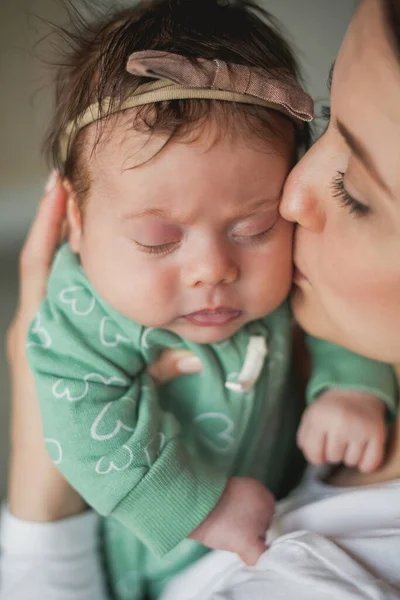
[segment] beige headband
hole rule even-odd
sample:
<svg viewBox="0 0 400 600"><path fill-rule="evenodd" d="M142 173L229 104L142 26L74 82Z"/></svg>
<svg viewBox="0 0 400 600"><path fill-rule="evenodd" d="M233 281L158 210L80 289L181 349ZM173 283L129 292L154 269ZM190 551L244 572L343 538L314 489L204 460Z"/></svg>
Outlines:
<svg viewBox="0 0 400 600"><path fill-rule="evenodd" d="M292 75L280 70L274 75L259 68L224 62L219 60L191 59L180 55L157 51L143 51L134 53L129 57L126 70L133 75L157 80L139 86L126 101L113 108L114 98L106 97L102 103L89 106L77 119L68 124L61 137L61 152L64 163L77 135L83 128L107 115L140 106L171 100L196 99L209 99L258 105L273 109L283 113L296 121L311 121L313 117L313 101Z"/></svg>

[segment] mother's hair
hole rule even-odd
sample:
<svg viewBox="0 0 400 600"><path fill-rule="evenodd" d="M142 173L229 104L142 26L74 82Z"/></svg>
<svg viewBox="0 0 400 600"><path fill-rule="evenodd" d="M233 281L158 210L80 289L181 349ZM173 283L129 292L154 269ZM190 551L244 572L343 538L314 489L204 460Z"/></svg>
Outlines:
<svg viewBox="0 0 400 600"><path fill-rule="evenodd" d="M391 35L394 41L399 60L400 60L400 0L383 0L386 12L387 20Z"/></svg>

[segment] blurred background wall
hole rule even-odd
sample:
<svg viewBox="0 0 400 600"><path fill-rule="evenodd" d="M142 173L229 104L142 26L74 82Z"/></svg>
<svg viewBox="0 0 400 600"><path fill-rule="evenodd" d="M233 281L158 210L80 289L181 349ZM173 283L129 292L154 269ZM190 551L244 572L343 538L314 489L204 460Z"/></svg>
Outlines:
<svg viewBox="0 0 400 600"><path fill-rule="evenodd" d="M14 311L17 295L17 261L18 251L35 211L47 173L46 166L40 152L41 143L52 108L50 72L44 63L46 56L45 44L35 45L49 31L45 21L64 23L65 16L58 0L0 0L0 256L0 497L4 497L8 446L9 393L4 346L6 329ZM306 83L314 98L319 101L327 98L326 82L329 69L339 47L347 26L358 0L264 0L260 3L280 19L296 48L304 70Z"/></svg>

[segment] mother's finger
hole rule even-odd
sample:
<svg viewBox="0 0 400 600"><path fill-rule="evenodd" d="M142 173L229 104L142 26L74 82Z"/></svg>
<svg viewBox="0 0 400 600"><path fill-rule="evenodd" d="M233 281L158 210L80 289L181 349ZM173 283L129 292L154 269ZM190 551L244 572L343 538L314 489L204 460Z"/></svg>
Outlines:
<svg viewBox="0 0 400 600"><path fill-rule="evenodd" d="M46 189L46 193L42 198L35 218L21 253L20 262L20 276L21 280L20 301L20 308L24 313L24 317L28 319L32 318L45 293L47 279L51 263L60 238L66 212L67 193L63 186L59 175L55 170L50 177Z"/></svg>
<svg viewBox="0 0 400 600"><path fill-rule="evenodd" d="M162 384L176 377L184 374L188 374L200 372L202 369L202 364L199 358L190 352L183 350L166 350L160 354L156 362L148 367L148 372L158 384Z"/></svg>

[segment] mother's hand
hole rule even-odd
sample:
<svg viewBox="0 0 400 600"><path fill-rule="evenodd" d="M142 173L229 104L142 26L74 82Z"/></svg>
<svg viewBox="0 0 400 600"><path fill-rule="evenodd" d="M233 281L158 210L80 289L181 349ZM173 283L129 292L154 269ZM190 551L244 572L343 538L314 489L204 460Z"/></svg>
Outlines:
<svg viewBox="0 0 400 600"><path fill-rule="evenodd" d="M67 483L50 460L44 445L40 414L34 382L26 357L26 336L29 323L35 315L41 301L45 295L47 279L54 253L62 235L62 231L65 220L67 195L56 172L50 178L36 216L20 256L20 291L17 311L8 333L7 346L11 385L11 453L9 471L9 506L12 513L21 519L33 521L52 521L81 512L85 507L84 502Z"/></svg>
<svg viewBox="0 0 400 600"><path fill-rule="evenodd" d="M21 253L20 264L20 293L17 311L8 333L7 348L12 391L11 452L9 472L9 504L11 512L20 519L32 521L52 521L76 514L84 510L87 505L69 485L51 462L44 445L40 414L34 382L26 356L26 337L29 324L34 317L46 291L47 279L55 251L62 237L66 214L67 194L58 175L55 171L50 178L33 224ZM181 351L166 351L148 370L158 383L163 383L178 375L201 371L201 362L192 353Z"/></svg>

